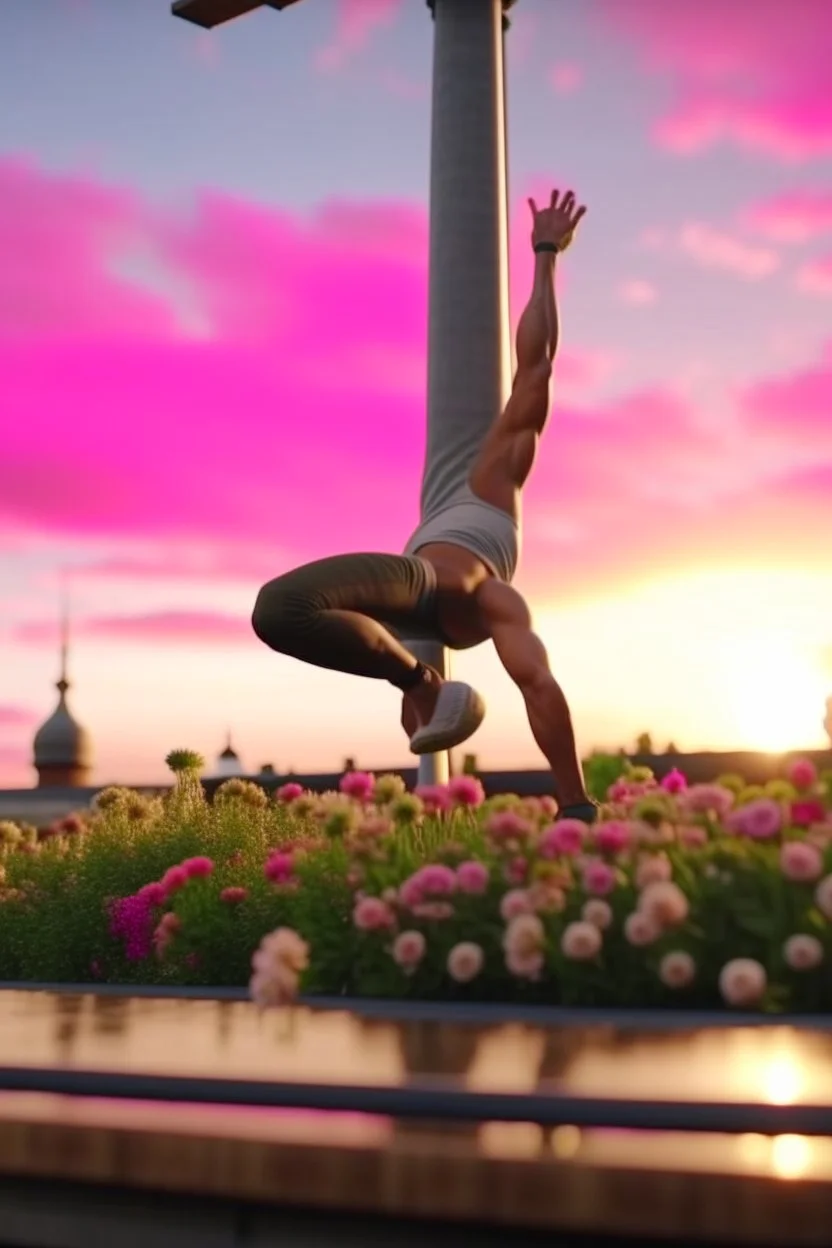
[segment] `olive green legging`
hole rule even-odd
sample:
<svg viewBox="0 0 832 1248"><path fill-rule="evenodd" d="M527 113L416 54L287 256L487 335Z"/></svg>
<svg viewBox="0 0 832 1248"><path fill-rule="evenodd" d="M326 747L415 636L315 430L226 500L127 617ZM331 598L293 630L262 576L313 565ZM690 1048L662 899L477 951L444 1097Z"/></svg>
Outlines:
<svg viewBox="0 0 832 1248"><path fill-rule="evenodd" d="M273 650L318 667L386 681L400 689L410 689L423 678L424 669L390 630L409 638L440 637L436 611L436 575L431 565L418 557L375 553L361 553L330 557L301 566L267 583L258 593L251 621L256 635Z"/></svg>

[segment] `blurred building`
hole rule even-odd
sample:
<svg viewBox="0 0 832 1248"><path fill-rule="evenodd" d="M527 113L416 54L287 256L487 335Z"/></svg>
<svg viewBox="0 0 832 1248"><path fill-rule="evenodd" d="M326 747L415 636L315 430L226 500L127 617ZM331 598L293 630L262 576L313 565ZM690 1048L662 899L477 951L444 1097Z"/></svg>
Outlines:
<svg viewBox="0 0 832 1248"><path fill-rule="evenodd" d="M65 612L61 626L60 677L56 685L59 695L58 705L53 713L36 732L33 745L33 761L38 777L37 788L82 788L88 786L93 768L93 749L91 735L74 719L67 702L67 694L70 688L68 676L68 654L69 650L68 619Z"/></svg>
<svg viewBox="0 0 832 1248"><path fill-rule="evenodd" d="M230 730L227 736L226 745L217 758L214 771L211 779L224 779L243 776L244 772L238 755L232 745Z"/></svg>

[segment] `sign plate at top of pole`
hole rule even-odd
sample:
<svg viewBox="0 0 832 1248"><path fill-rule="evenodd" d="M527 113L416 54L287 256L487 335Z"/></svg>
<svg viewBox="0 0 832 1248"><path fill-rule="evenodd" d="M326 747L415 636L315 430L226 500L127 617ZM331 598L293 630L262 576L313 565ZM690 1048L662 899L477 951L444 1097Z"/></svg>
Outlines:
<svg viewBox="0 0 832 1248"><path fill-rule="evenodd" d="M277 10L283 10L299 0L175 0L170 9L173 14L205 29L211 29L262 7L267 7Z"/></svg>

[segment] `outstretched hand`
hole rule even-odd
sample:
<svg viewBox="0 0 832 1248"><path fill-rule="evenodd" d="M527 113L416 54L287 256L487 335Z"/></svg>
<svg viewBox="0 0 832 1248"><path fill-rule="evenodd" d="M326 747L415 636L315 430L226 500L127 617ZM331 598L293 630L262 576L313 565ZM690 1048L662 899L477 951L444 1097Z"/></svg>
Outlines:
<svg viewBox="0 0 832 1248"><path fill-rule="evenodd" d="M534 199L529 198L528 202L533 217L532 244L549 243L556 245L559 251L563 251L571 243L576 227L586 212L585 206L577 204L574 192L566 191L558 203L559 192L553 189L548 207L538 208Z"/></svg>

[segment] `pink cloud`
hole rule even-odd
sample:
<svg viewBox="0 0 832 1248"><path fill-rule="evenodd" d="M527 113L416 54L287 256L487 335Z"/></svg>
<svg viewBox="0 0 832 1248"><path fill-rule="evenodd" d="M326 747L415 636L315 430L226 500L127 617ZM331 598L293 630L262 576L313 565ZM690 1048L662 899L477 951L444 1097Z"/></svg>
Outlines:
<svg viewBox="0 0 832 1248"><path fill-rule="evenodd" d="M254 551L248 546L244 549L228 547L218 541L209 546L173 550L167 542L152 547L139 556L118 555L78 565L74 571L74 581L116 581L133 582L158 581L180 583L186 582L233 583L255 587L275 574L275 569L283 561L273 548Z"/></svg>
<svg viewBox="0 0 832 1248"><path fill-rule="evenodd" d="M584 73L581 66L572 62L560 62L552 67L549 76L549 80L553 88L558 94L565 95L573 94L582 84L584 79Z"/></svg>
<svg viewBox="0 0 832 1248"><path fill-rule="evenodd" d="M801 267L796 278L797 288L808 294L826 296L832 296L832 254L808 262Z"/></svg>
<svg viewBox="0 0 832 1248"><path fill-rule="evenodd" d="M180 644L226 645L244 643L253 640L250 619L238 616L209 612L166 611L137 615L91 617L73 623L73 633L75 637L126 642L173 645ZM19 625L12 631L15 641L31 644L54 645L59 636L54 623L47 621L29 621Z"/></svg>
<svg viewBox="0 0 832 1248"><path fill-rule="evenodd" d="M36 713L29 708L13 704L0 704L0 728L9 727L27 726L35 722L37 718Z"/></svg>
<svg viewBox="0 0 832 1248"><path fill-rule="evenodd" d="M399 9L401 0L338 0L336 26L331 42L320 50L316 58L316 67L324 73L340 68L350 59L365 48L379 27L391 24Z"/></svg>
<svg viewBox="0 0 832 1248"><path fill-rule="evenodd" d="M634 278L625 281L619 285L617 292L620 299L631 306L645 306L655 303L658 297L658 292L654 284L643 279Z"/></svg>
<svg viewBox="0 0 832 1248"><path fill-rule="evenodd" d="M817 365L786 375L765 378L745 388L739 396L740 410L754 422L754 428L759 432L790 432L792 440L810 441L815 458L822 461L827 454L832 461L832 423L829 418L832 407L832 342ZM832 464L826 467L832 472Z"/></svg>
<svg viewBox="0 0 832 1248"><path fill-rule="evenodd" d="M10 174L0 165L3 254L26 253L11 285L0 263L0 363L5 403L0 462L0 522L4 531L91 547L92 574L167 579L213 578L255 585L297 562L343 549L399 549L416 517L423 444L427 233L425 211L408 204L329 204L306 216L267 208L215 193L198 195L187 216L104 186L50 176L17 163ZM804 374L767 380L787 387L778 419L738 399L734 419L718 426L670 389L655 388L600 403L574 399L600 381L611 360L601 345L565 342L553 417L529 492L523 583L565 595L652 564L732 548L719 540L723 518L734 549L756 559L763 534L800 536L796 522L829 532L828 501L770 481L832 458L828 439L794 437L811 394L819 412L832 409L832 386ZM148 324L137 319L136 286L111 274L110 251L125 230L154 256L160 270L188 292L211 328L205 340L189 339L179 328L165 293L146 294ZM231 644L250 636L247 621L177 613L86 624L100 636L158 638L189 635ZM511 245L516 318L530 275L527 219L515 213ZM27 307L25 333L14 322L17 304Z"/></svg>
<svg viewBox="0 0 832 1248"><path fill-rule="evenodd" d="M756 280L768 276L776 270L779 264L779 256L773 250L748 245L726 233L702 223L688 223L681 228L679 235L679 245L682 251L704 267L723 270L751 280Z"/></svg>
<svg viewBox="0 0 832 1248"><path fill-rule="evenodd" d="M617 362L609 352L570 349L567 347L560 350L556 362L556 380L558 387L565 387L571 390L583 390L592 388L607 380L614 369Z"/></svg>
<svg viewBox="0 0 832 1248"><path fill-rule="evenodd" d="M727 142L791 161L816 158L832 152L832 89L827 71L832 47L832 12L825 0L760 0L752 5L745 0L701 0L696 4L669 4L662 0L596 0L595 11L620 39L634 42L651 69L672 79L676 95L669 112L655 124L655 137L660 144L681 153L697 152L718 142Z"/></svg>
<svg viewBox="0 0 832 1248"><path fill-rule="evenodd" d="M832 232L832 191L822 190L796 190L779 195L750 206L742 216L747 226L775 242L788 243L804 243Z"/></svg>

